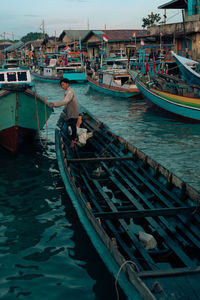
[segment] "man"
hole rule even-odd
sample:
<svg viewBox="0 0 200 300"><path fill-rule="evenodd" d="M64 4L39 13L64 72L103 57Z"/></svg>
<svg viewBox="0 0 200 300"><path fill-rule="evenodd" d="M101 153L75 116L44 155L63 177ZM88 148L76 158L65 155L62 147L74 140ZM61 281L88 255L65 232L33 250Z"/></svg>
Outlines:
<svg viewBox="0 0 200 300"><path fill-rule="evenodd" d="M64 108L59 118L57 125L62 128L61 122L62 120L66 121L67 125L67 127L71 126L72 133L73 134L69 135L70 141L69 147L74 147L74 146L76 142L77 133L76 124L78 119L79 113L77 100L76 95L74 91L69 85L69 80L64 78L60 80L60 84L61 86L65 91L64 97L60 101L56 102L51 102L50 104L52 108L57 107L64 106Z"/></svg>

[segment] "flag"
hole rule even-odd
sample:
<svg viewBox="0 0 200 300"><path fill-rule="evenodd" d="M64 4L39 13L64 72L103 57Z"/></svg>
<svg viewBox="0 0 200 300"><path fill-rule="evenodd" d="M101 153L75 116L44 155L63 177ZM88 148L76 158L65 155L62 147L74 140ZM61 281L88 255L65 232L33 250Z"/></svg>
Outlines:
<svg viewBox="0 0 200 300"><path fill-rule="evenodd" d="M144 46L145 44L142 38L141 40L141 45Z"/></svg>
<svg viewBox="0 0 200 300"><path fill-rule="evenodd" d="M103 36L103 40L106 42L108 42L109 38L104 34Z"/></svg>
<svg viewBox="0 0 200 300"><path fill-rule="evenodd" d="M64 51L70 51L70 47L67 45L64 49Z"/></svg>
<svg viewBox="0 0 200 300"><path fill-rule="evenodd" d="M136 33L134 31L132 34L133 39L134 38L136 37Z"/></svg>

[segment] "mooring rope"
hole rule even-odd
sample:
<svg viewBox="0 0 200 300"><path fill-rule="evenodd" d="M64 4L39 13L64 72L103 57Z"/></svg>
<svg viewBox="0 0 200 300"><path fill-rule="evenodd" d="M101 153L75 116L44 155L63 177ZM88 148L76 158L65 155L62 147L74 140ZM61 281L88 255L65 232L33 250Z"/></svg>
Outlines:
<svg viewBox="0 0 200 300"><path fill-rule="evenodd" d="M116 277L115 283L115 287L117 296L117 300L119 300L119 294L117 285L119 276L121 272L121 271L125 265L129 263L134 265L134 266L138 273L139 271L139 270L136 264L137 263L132 262L134 261L128 260L123 263L122 264L120 267Z"/></svg>
<svg viewBox="0 0 200 300"><path fill-rule="evenodd" d="M42 138L42 136L40 128L39 116L38 109L37 97L35 85L34 87L34 91L36 111L37 124L39 137L40 139L40 143L44 149L46 147L48 140L48 133L47 118L47 108L46 110L47 102L45 101L44 100L45 104L45 122L46 128L45 143L43 143Z"/></svg>

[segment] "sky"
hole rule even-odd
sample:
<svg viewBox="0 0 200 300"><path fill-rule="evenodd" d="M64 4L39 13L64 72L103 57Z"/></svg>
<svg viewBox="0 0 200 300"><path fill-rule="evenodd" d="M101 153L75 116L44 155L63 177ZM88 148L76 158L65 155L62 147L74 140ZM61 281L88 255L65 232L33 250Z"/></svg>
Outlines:
<svg viewBox="0 0 200 300"><path fill-rule="evenodd" d="M2 1L0 12L0 39L2 39L5 35L7 39L19 39L30 32L41 32L41 26L44 21L45 32L50 36L59 36L63 30L74 29L88 29L92 30L99 29L142 29L142 18L147 17L151 12L155 13L159 13L163 21L164 10L157 9L157 7L170 1L168 0L91 0L34 0L30 1L24 0L12 0L8 1ZM167 23L173 23L181 21L181 10L167 10Z"/></svg>

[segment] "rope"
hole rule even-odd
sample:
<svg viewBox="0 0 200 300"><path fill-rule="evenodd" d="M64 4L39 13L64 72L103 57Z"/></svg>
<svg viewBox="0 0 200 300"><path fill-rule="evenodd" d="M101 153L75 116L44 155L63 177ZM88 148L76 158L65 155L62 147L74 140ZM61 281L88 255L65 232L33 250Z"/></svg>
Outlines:
<svg viewBox="0 0 200 300"><path fill-rule="evenodd" d="M119 300L119 294L117 286L118 280L120 273L124 266L128 263L133 264L137 271L138 273L139 271L139 270L137 266L133 261L128 260L124 262L120 267L116 277L115 283L115 287L117 296L117 300Z"/></svg>
<svg viewBox="0 0 200 300"><path fill-rule="evenodd" d="M45 143L43 143L42 139L42 135L40 129L39 115L38 110L37 96L36 92L36 88L34 86L34 91L36 110L36 114L37 122L38 132L40 140L40 144L41 144L43 148L45 148L47 144L48 140L48 133L47 118L47 113L46 106L47 104L45 100L45 122L46 128Z"/></svg>

